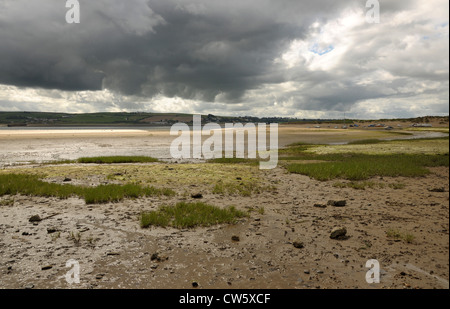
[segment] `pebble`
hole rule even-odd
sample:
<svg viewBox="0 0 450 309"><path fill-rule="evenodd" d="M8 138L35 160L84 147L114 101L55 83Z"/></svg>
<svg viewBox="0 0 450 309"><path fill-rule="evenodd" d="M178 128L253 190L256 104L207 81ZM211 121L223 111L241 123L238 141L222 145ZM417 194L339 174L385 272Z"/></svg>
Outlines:
<svg viewBox="0 0 450 309"><path fill-rule="evenodd" d="M38 222L42 221L42 220L39 215L33 215L29 220L29 222Z"/></svg>
<svg viewBox="0 0 450 309"><path fill-rule="evenodd" d="M335 227L331 232L330 238L333 239L342 239L346 237L347 231L345 227Z"/></svg>
<svg viewBox="0 0 450 309"><path fill-rule="evenodd" d="M294 241L293 244L294 247L299 249L304 248L304 243L300 241Z"/></svg>
<svg viewBox="0 0 450 309"><path fill-rule="evenodd" d="M346 200L342 200L338 201L330 200L329 202L328 200L328 205L338 207L342 207L346 206L347 202Z"/></svg>
<svg viewBox="0 0 450 309"><path fill-rule="evenodd" d="M191 197L194 199L199 199L203 198L203 195L200 193L194 193L196 194L192 194Z"/></svg>

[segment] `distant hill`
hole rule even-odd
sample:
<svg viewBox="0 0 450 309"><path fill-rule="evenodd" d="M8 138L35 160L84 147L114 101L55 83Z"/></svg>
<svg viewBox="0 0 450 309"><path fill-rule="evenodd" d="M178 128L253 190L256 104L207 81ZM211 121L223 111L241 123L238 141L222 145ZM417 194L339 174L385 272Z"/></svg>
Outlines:
<svg viewBox="0 0 450 309"><path fill-rule="evenodd" d="M44 126L170 126L178 122L191 123L193 118L193 114L167 113L151 113L141 112L127 113L123 112L113 113L86 113L80 114L58 113L36 112L0 112L0 125L5 126L31 126L35 127ZM336 123L336 124L357 122L361 123L370 122L370 120L334 119L305 119L274 117L265 117L261 118L249 116L236 117L218 116L210 114L202 116L202 122L230 123L234 122L243 123L253 122L272 123L307 124ZM393 119L375 120L380 122L387 121L393 121L419 123L437 123L449 125L449 117L428 116L408 119Z"/></svg>

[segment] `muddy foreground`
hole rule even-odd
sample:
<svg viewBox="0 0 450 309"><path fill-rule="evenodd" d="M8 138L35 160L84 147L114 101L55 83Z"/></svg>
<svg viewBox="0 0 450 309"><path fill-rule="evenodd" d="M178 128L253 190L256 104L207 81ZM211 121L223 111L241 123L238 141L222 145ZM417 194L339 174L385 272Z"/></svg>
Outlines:
<svg viewBox="0 0 450 309"><path fill-rule="evenodd" d="M0 287L17 289L28 288L80 288L197 289L202 288L287 289L420 288L449 288L449 168L436 168L431 175L421 178L386 178L373 180L387 184L402 183L405 187L397 190L388 186L381 189L356 190L351 188L335 188L332 182L320 182L301 175L287 174L284 168L261 172L268 185L275 189L248 197L210 194L201 185L191 184L182 189L188 192L204 192L202 201L218 206L234 206L244 210L254 209L249 217L235 224L185 230L158 228L142 229L139 224L140 212L157 209L159 205L176 203L181 200L194 201L190 196L128 200L121 203L89 206L81 199L73 198L65 200L20 196L0 198ZM381 267L381 284L366 283L366 261L377 258ZM66 274L71 268L66 266L67 260L76 260L80 266L80 283L68 284ZM345 227L348 233L341 239L330 239L330 233L334 227ZM327 205L329 200L346 200L344 207ZM410 236L401 238L389 237L388 231L395 231ZM30 222L30 218L38 214L42 221Z"/></svg>

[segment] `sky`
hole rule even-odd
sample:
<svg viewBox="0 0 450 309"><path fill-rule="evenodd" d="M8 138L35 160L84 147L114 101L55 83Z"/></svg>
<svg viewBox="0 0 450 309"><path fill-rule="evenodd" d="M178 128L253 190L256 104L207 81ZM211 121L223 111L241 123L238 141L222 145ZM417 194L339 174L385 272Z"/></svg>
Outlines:
<svg viewBox="0 0 450 309"><path fill-rule="evenodd" d="M400 118L449 114L449 0L226 0L79 0L80 23L67 23L66 16L72 7L66 7L66 0L0 0L0 111L37 111L79 113L90 112L159 112L209 114L228 116L268 116L310 118L338 118L349 117L363 119ZM379 7L379 23L367 18L374 14Z"/></svg>

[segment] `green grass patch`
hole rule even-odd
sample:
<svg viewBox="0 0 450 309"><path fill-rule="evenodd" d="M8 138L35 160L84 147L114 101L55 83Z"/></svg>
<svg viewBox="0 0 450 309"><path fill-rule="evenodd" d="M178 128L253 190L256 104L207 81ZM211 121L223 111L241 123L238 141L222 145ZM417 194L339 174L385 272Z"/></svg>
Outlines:
<svg viewBox="0 0 450 309"><path fill-rule="evenodd" d="M180 229L187 228L193 228L199 226L205 227L223 223L231 224L235 223L237 219L249 216L246 213L238 210L234 206L224 209L201 202L197 203L189 203L181 202L173 206L162 206L156 211L142 213L140 223L142 228L147 228L151 226L168 227L172 227Z"/></svg>
<svg viewBox="0 0 450 309"><path fill-rule="evenodd" d="M260 191L256 184L251 182L235 182L237 183L218 181L220 182L216 183L212 191L213 194L228 194L232 195L236 194L242 196L251 196L253 192L254 193L260 193Z"/></svg>
<svg viewBox="0 0 450 309"><path fill-rule="evenodd" d="M414 241L415 237L414 235L408 233L404 233L398 230L390 229L386 232L386 236L391 239L399 240L403 240L404 241L407 243L411 243Z"/></svg>
<svg viewBox="0 0 450 309"><path fill-rule="evenodd" d="M121 201L126 198L137 198L145 196L172 196L176 193L169 189L159 189L152 187L144 187L133 184L119 185L113 184L90 187L75 186L70 184L59 184L42 181L38 175L4 174L0 176L0 196L21 194L23 195L45 197L56 197L62 199L66 199L73 196L77 196L84 199L87 204L98 204Z"/></svg>
<svg viewBox="0 0 450 309"><path fill-rule="evenodd" d="M376 176L397 177L401 176L408 177L415 177L424 176L430 173L428 167L449 166L449 155L422 155L418 154L408 155L403 154L381 155L351 154L334 154L332 155L316 155L317 160L329 161L332 157L334 159L329 162L300 164L298 163L287 164L287 170L291 173L296 173L308 176L318 180L324 181L336 179L345 179L353 181L358 181L367 180Z"/></svg>
<svg viewBox="0 0 450 309"><path fill-rule="evenodd" d="M13 199L3 199L1 200L0 201L0 206L13 206L15 202L15 200Z"/></svg>
<svg viewBox="0 0 450 309"><path fill-rule="evenodd" d="M216 159L212 159L208 160L209 163L224 164L244 164L257 165L259 164L259 160L255 159L241 158L214 158Z"/></svg>
<svg viewBox="0 0 450 309"><path fill-rule="evenodd" d="M385 142L385 141L377 139L368 139L364 140L358 140L349 142L348 145L362 145L373 144L377 144Z"/></svg>
<svg viewBox="0 0 450 309"><path fill-rule="evenodd" d="M333 187L340 188L351 188L357 190L364 190L368 188L371 189L383 189L387 186L392 189L397 190L403 189L407 186L406 185L402 183L395 183L387 184L379 182L369 181L353 181L349 182L337 182L333 184Z"/></svg>
<svg viewBox="0 0 450 309"><path fill-rule="evenodd" d="M107 157L92 157L80 158L76 161L77 163L88 164L110 164L131 163L149 163L158 162L159 160L155 158L142 156L109 156Z"/></svg>

